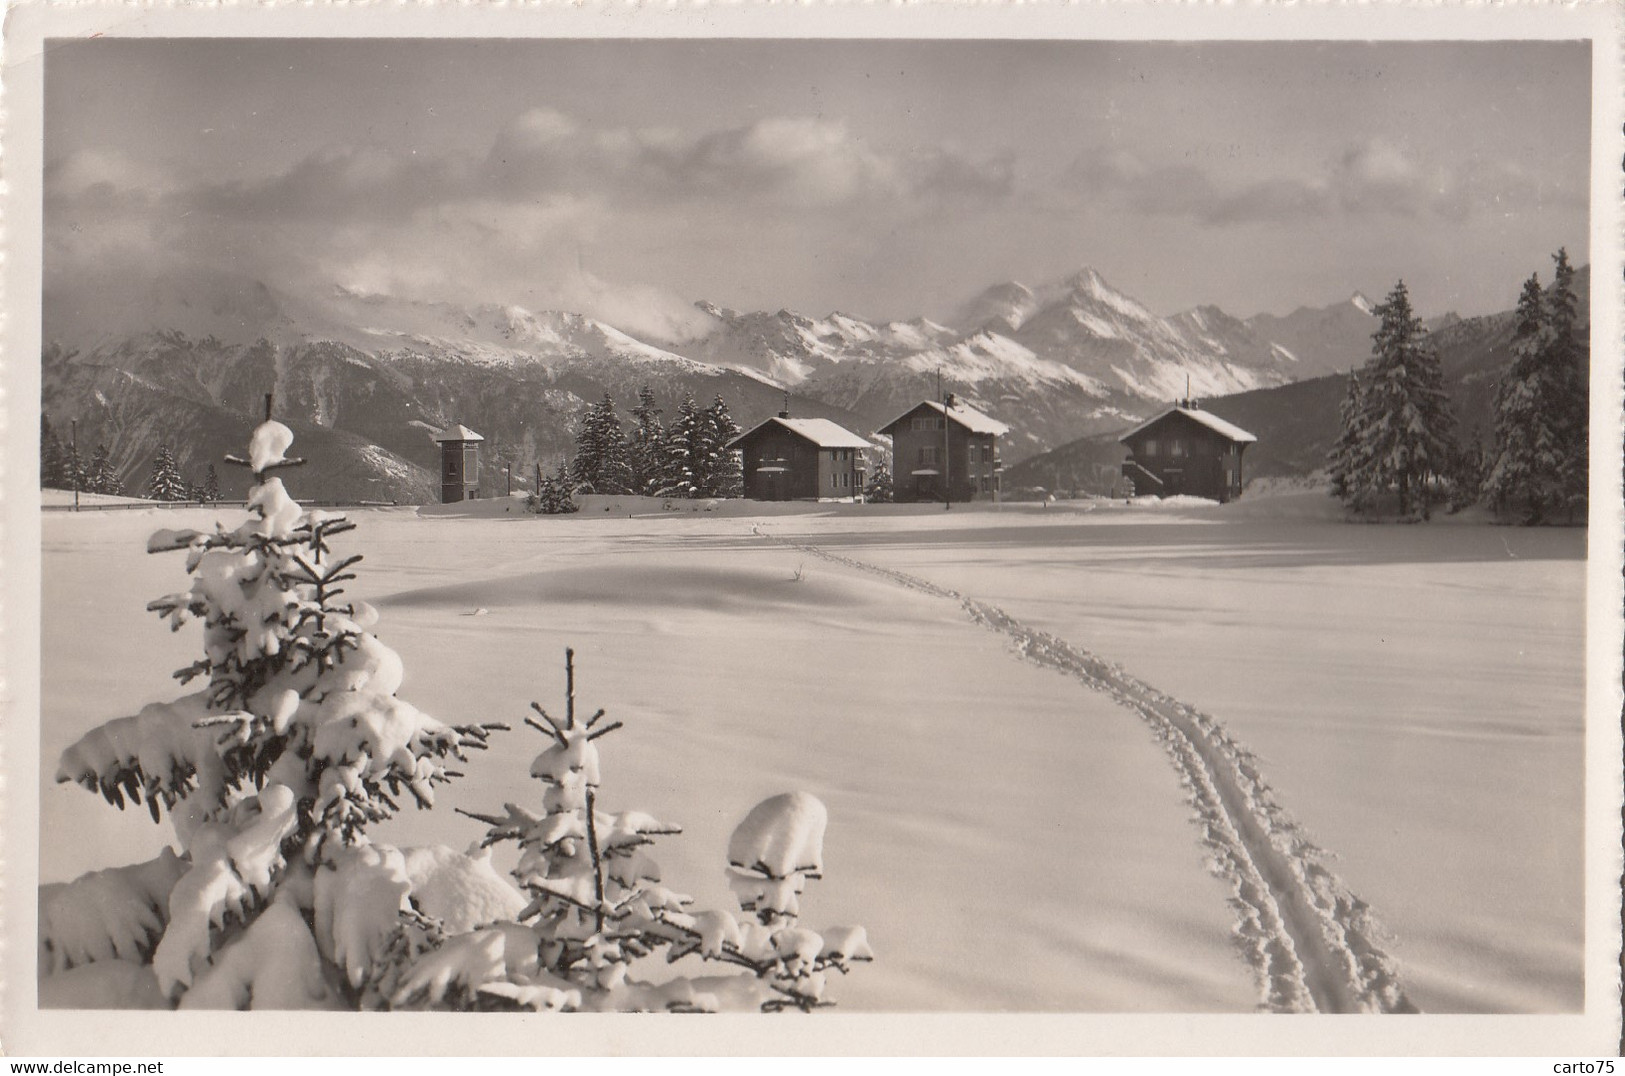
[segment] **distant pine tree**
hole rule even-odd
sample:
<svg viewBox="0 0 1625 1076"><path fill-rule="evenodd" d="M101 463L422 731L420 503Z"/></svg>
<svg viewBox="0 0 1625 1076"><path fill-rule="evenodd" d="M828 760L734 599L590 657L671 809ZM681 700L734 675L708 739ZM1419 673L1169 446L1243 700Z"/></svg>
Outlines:
<svg viewBox="0 0 1625 1076"><path fill-rule="evenodd" d="M63 443L51 425L47 416L42 413L41 421L40 470L41 488L66 488L71 484L67 473L67 452Z"/></svg>
<svg viewBox="0 0 1625 1076"><path fill-rule="evenodd" d="M573 483L565 466L562 462L555 474L540 477L537 491L527 498L527 508L539 514L567 514L579 511L579 507L572 498Z"/></svg>
<svg viewBox="0 0 1625 1076"><path fill-rule="evenodd" d="M1559 427L1558 385L1548 364L1553 354L1550 327L1547 323L1545 298L1536 274L1524 283L1516 311L1511 363L1497 385L1495 404L1495 454L1485 486L1485 496L1498 513L1520 506L1526 514L1526 522L1539 523L1561 497L1562 436Z"/></svg>
<svg viewBox="0 0 1625 1076"><path fill-rule="evenodd" d="M75 445L69 444L66 449L63 467L63 488L81 491L89 491L89 469L85 461L79 454Z"/></svg>
<svg viewBox="0 0 1625 1076"><path fill-rule="evenodd" d="M700 497L698 481L700 476L699 452L703 435L704 417L691 393L686 393L680 405L676 419L667 427L662 443L662 462L659 495L677 497Z"/></svg>
<svg viewBox="0 0 1625 1076"><path fill-rule="evenodd" d="M576 438L575 454L569 467L569 476L576 489L583 492L618 495L632 492L630 468L627 461L627 446L611 394L606 391L599 403L590 407L583 416Z"/></svg>
<svg viewBox="0 0 1625 1076"><path fill-rule="evenodd" d="M1546 294L1546 313L1552 336L1548 363L1557 386L1556 402L1560 415L1558 429L1562 460L1560 467L1563 506L1570 512L1587 499L1589 478L1589 339L1583 339L1578 320L1578 299L1574 290L1575 271L1563 247L1552 257L1555 263L1553 284Z"/></svg>
<svg viewBox="0 0 1625 1076"><path fill-rule="evenodd" d="M1329 464L1332 494L1358 512L1365 508L1373 491L1375 477L1370 466L1366 445L1366 429L1369 419L1367 404L1359 371L1351 371L1345 397L1340 406L1340 433L1330 453Z"/></svg>
<svg viewBox="0 0 1625 1076"><path fill-rule="evenodd" d="M1374 336L1373 354L1363 371L1358 460L1363 477L1369 475L1372 490L1397 490L1400 515L1409 515L1414 501L1419 502L1424 519L1430 512L1432 481L1443 474L1454 452L1453 423L1439 363L1422 323L1414 314L1402 279L1375 310L1382 322Z"/></svg>
<svg viewBox="0 0 1625 1076"><path fill-rule="evenodd" d="M870 503L891 503L895 500L894 480L891 472L883 459L877 462L864 488L864 500Z"/></svg>
<svg viewBox="0 0 1625 1076"><path fill-rule="evenodd" d="M1557 510L1572 508L1585 499L1588 474L1588 388L1585 375L1588 348L1580 344L1573 284L1574 271L1560 248L1552 287L1543 293L1535 274L1525 284L1518 303L1512 346L1513 359L1497 385L1494 454L1485 483L1484 495L1497 512L1519 511L1527 524L1543 523Z"/></svg>
<svg viewBox="0 0 1625 1076"><path fill-rule="evenodd" d="M641 495L655 495L662 487L662 452L665 432L660 421L661 409L656 406L654 393L647 385L639 390L639 405L631 412L637 423L629 435L627 454L632 491Z"/></svg>
<svg viewBox="0 0 1625 1076"><path fill-rule="evenodd" d="M736 498L743 496L743 472L739 451L728 447L729 442L740 434L740 428L733 420L725 402L719 393L703 415L698 442L698 453L700 461L698 482L701 497Z"/></svg>
<svg viewBox="0 0 1625 1076"><path fill-rule="evenodd" d="M111 461L109 451L104 444L98 444L89 467L86 488L91 492L112 495L122 495L124 491L123 482Z"/></svg>
<svg viewBox="0 0 1625 1076"><path fill-rule="evenodd" d="M203 500L208 503L217 503L220 499L219 476L212 461L207 467L205 479L203 485Z"/></svg>
<svg viewBox="0 0 1625 1076"><path fill-rule="evenodd" d="M185 501L188 496L187 486L180 474L175 460L167 445L161 446L146 487L146 494L148 498L161 501Z"/></svg>

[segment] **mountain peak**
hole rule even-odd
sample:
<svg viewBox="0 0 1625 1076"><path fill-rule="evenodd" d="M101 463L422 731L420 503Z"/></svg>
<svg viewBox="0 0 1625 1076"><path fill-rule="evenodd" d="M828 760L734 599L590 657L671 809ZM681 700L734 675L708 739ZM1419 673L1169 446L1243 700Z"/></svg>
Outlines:
<svg viewBox="0 0 1625 1076"><path fill-rule="evenodd" d="M1104 290L1112 290L1100 273L1092 267L1085 266L1066 280L1063 285L1067 290L1084 292L1092 294Z"/></svg>
<svg viewBox="0 0 1625 1076"><path fill-rule="evenodd" d="M1012 331L1020 326L1038 307L1038 302L1032 289L1017 281L1011 280L988 287L962 307L953 319L953 323L970 331L995 322L1001 327Z"/></svg>

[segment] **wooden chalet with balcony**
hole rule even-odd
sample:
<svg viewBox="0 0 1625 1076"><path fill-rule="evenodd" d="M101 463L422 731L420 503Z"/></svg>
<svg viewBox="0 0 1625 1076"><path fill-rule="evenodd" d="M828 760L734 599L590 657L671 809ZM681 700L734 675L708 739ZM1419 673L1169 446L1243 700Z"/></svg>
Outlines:
<svg viewBox="0 0 1625 1076"><path fill-rule="evenodd" d="M1239 498L1243 486L1242 453L1257 438L1252 434L1186 400L1123 434L1118 441L1129 449L1130 456L1122 465L1122 475L1132 484L1135 494L1165 496L1186 495L1226 502Z"/></svg>
<svg viewBox="0 0 1625 1076"><path fill-rule="evenodd" d="M946 402L924 401L877 431L893 438L894 498L900 502L998 500L1003 472L998 439L1009 432L1009 427L948 394Z"/></svg>
<svg viewBox="0 0 1625 1076"><path fill-rule="evenodd" d="M763 501L811 500L854 500L862 494L867 473L865 451L874 447L869 441L829 420L817 418L791 418L785 410L732 439L726 447L742 453L743 497Z"/></svg>

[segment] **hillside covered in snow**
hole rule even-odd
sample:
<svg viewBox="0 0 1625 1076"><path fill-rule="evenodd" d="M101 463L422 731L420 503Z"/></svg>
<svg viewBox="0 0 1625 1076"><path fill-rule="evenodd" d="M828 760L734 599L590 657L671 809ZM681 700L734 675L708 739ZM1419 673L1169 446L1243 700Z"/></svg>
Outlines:
<svg viewBox="0 0 1625 1076"><path fill-rule="evenodd" d="M88 278L45 291L43 412L59 430L76 420L85 445L104 444L128 487L140 485L159 446L168 443L183 471L217 458L268 390L305 446L325 462L317 499L419 502L433 498L437 460L432 432L461 421L485 435L487 493L502 488L503 466L523 478L568 456L579 414L608 391L627 410L646 384L670 413L688 392L703 402L721 394L746 428L787 405L799 416L830 418L866 436L920 400L949 390L1013 428L1004 458L1013 463L1082 436L1131 424L1187 390L1209 396L1279 385L1326 369L1369 336L1368 316L1352 302L1322 313L1316 328L1280 332L1290 345L1272 340L1273 321L1237 319L1211 306L1161 318L1090 269L1038 288L1008 281L963 302L952 326L930 320L874 321L843 313L741 312L708 302L696 303L697 322L679 339L650 339L578 313L412 300L335 288L318 298L296 297L243 277L157 274L143 280Z"/></svg>

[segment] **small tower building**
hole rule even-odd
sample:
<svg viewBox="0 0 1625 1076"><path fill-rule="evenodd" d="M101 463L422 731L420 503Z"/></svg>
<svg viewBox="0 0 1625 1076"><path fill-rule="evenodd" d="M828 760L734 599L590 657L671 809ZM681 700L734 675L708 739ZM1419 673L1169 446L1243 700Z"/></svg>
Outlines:
<svg viewBox="0 0 1625 1076"><path fill-rule="evenodd" d="M478 444L484 440L483 436L461 424L456 424L435 437L441 448L441 479L442 503L453 503L477 498L479 485Z"/></svg>

